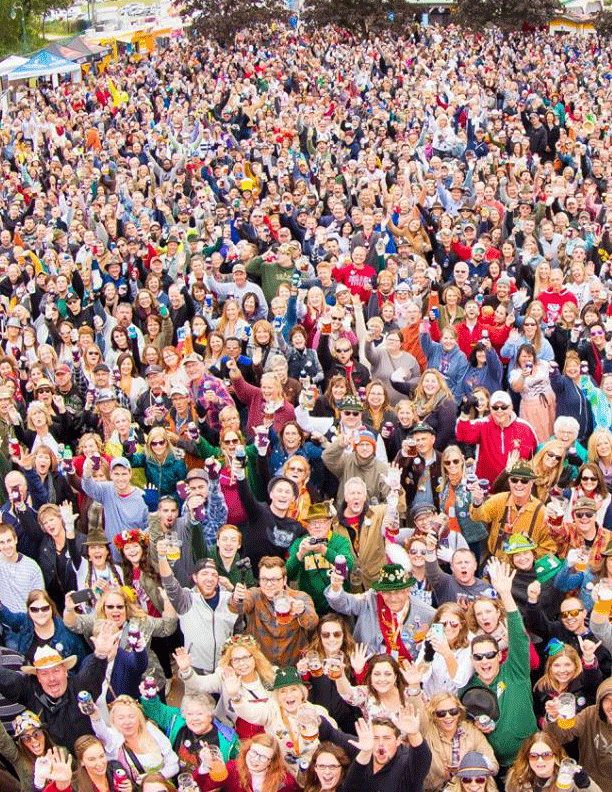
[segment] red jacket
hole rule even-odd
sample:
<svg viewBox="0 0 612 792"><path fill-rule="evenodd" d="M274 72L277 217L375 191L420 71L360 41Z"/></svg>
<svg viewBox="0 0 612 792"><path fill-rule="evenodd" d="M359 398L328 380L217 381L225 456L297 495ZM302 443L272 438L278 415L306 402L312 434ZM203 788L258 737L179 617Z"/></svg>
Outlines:
<svg viewBox="0 0 612 792"><path fill-rule="evenodd" d="M545 311L544 321L550 321L555 322L559 319L563 305L568 302L572 302L577 305L577 301L575 295L563 287L561 292L557 293L550 290L543 291L538 296L538 300L543 304Z"/></svg>
<svg viewBox="0 0 612 792"><path fill-rule="evenodd" d="M514 440L520 441L519 451L521 458L530 459L536 451L538 443L535 433L529 423L515 416L507 427L501 428L491 415L481 419L471 420L464 420L460 417L456 425L456 437L458 442L478 445L477 475L482 478L486 478L492 483L504 469L508 456L514 449Z"/></svg>
<svg viewBox="0 0 612 792"><path fill-rule="evenodd" d="M468 329L465 321L463 321L454 327L457 335L457 339L458 345L463 353L468 357L477 341L481 340L483 327L479 319L473 329L473 330Z"/></svg>
<svg viewBox="0 0 612 792"><path fill-rule="evenodd" d="M236 760L231 759L227 763L226 768L229 776L222 782L211 780L208 774L201 774L196 770L193 776L201 792L208 792L211 790L221 789L225 792L251 792L251 787L245 788L242 784L239 777L236 765ZM284 783L277 792L299 792L299 787L293 777L287 772L285 776Z"/></svg>
<svg viewBox="0 0 612 792"><path fill-rule="evenodd" d="M376 276L376 271L371 267L367 265L361 268L357 268L353 263L341 268L335 268L332 273L337 282L342 283L350 290L352 294L357 294L360 298L362 304L367 305L373 290L372 283Z"/></svg>

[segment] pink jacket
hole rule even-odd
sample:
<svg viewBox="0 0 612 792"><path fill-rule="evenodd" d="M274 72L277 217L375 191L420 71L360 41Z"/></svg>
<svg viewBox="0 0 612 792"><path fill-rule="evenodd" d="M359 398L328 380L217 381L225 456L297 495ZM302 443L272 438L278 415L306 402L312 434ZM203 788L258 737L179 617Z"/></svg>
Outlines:
<svg viewBox="0 0 612 792"><path fill-rule="evenodd" d="M248 406L248 414L246 431L248 436L253 435L253 427L262 424L264 416L264 400L262 396L260 388L254 386L248 383L242 377L233 381L234 390L237 397L241 402ZM293 405L285 400L283 404L274 414L273 426L277 434L287 421L295 419L295 413Z"/></svg>

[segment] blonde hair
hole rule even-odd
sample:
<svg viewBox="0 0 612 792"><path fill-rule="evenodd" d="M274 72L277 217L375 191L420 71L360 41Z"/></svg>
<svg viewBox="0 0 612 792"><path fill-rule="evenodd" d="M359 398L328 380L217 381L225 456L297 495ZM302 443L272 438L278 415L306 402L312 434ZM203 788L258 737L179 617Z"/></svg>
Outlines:
<svg viewBox="0 0 612 792"><path fill-rule="evenodd" d="M232 654L236 648L241 648L247 651L253 658L255 662L255 670L266 687L271 688L274 681L275 672L273 666L263 653L258 643L253 645L251 642L245 643L236 642L231 644L225 648L219 661L219 667L229 667L231 663Z"/></svg>
<svg viewBox="0 0 612 792"><path fill-rule="evenodd" d="M542 691L545 690L554 691L560 694L564 689L554 678L552 672L552 666L556 659L560 657L565 657L571 660L574 665L574 674L572 677L572 681L578 677L582 672L582 663L577 651L569 645L565 645L564 648L553 655L548 657L542 677L538 680L534 686L534 690Z"/></svg>
<svg viewBox="0 0 612 792"><path fill-rule="evenodd" d="M414 397L415 410L419 418L423 418L431 413L442 400L451 399L454 401L452 393L443 375L436 368L427 368L422 374L416 387ZM425 376L430 374L434 376L438 382L439 388L438 392L431 397L426 396L422 385ZM453 329L448 327L445 329Z"/></svg>
<svg viewBox="0 0 612 792"><path fill-rule="evenodd" d="M612 433L607 429L599 428L594 430L589 439L588 444L588 460L598 465L601 460L597 451L597 445L603 439L607 439L610 445L612 452Z"/></svg>
<svg viewBox="0 0 612 792"><path fill-rule="evenodd" d="M41 401L36 400L31 402L28 408L26 422L27 420L27 428L34 432L35 430L32 420L32 415L40 412L44 414L46 418L48 427L51 425L52 419L50 410Z"/></svg>

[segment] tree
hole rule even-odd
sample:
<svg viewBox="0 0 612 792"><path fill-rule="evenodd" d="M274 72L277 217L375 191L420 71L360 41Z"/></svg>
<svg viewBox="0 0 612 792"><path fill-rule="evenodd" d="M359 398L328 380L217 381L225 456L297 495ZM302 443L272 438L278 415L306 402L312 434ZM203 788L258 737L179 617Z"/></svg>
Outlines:
<svg viewBox="0 0 612 792"><path fill-rule="evenodd" d="M558 0L458 0L452 19L460 24L473 29L480 30L488 24L494 25L505 31L520 30L525 26L536 27L547 25L556 14L563 12L563 7Z"/></svg>
<svg viewBox="0 0 612 792"><path fill-rule="evenodd" d="M290 11L280 0L185 0L181 5L183 15L192 17L192 33L216 40L219 44L226 46L232 44L237 33L244 29L251 29L258 25L265 25L284 22L288 19Z"/></svg>
<svg viewBox="0 0 612 792"><path fill-rule="evenodd" d="M406 28L414 21L414 15L418 8L405 0L304 0L302 18L309 27L321 28L327 25L334 25L348 30L355 34L366 37L371 33L386 31L406 32Z"/></svg>
<svg viewBox="0 0 612 792"><path fill-rule="evenodd" d="M594 20L594 25L597 32L600 36L608 38L612 35L612 11L604 9L601 9Z"/></svg>

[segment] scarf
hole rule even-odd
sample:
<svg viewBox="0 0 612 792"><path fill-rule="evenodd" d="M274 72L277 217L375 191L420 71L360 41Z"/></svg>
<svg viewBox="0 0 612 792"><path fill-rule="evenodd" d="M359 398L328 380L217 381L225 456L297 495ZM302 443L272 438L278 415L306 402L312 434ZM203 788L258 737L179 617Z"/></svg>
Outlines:
<svg viewBox="0 0 612 792"><path fill-rule="evenodd" d="M401 635L401 630L403 623L398 624L397 615L391 611L385 603L381 593L377 592L376 596L378 617L383 637L386 647L386 653L398 659L406 659L411 662L413 658L410 652L403 642Z"/></svg>

